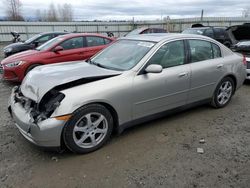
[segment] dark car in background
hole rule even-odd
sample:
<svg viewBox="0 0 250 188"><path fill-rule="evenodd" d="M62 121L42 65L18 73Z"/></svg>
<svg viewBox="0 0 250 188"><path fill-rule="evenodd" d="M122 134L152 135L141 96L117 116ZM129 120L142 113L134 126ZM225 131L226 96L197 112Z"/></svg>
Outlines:
<svg viewBox="0 0 250 188"><path fill-rule="evenodd" d="M125 35L125 36L129 36L141 34L157 33L167 33L167 31L165 29L161 28L155 28L141 27L142 28L138 28L133 30Z"/></svg>
<svg viewBox="0 0 250 188"><path fill-rule="evenodd" d="M69 34L66 32L48 32L44 33L41 33L34 36L24 42L20 42L11 44L5 47L3 50L5 57L7 57L16 53L32 49L34 49L39 46L52 39L60 35Z"/></svg>
<svg viewBox="0 0 250 188"><path fill-rule="evenodd" d="M206 36L214 39L228 47L231 47L232 43L231 39L228 34L227 32L227 28L225 27L207 27L203 26L201 27L195 27L186 29L181 33L188 34L197 34Z"/></svg>
<svg viewBox="0 0 250 188"><path fill-rule="evenodd" d="M245 60L247 65L247 80L250 80L250 23L246 23L242 25L235 25L228 28L227 31L229 35L232 40L233 45L232 46L232 50L239 53L243 54L245 56Z"/></svg>
<svg viewBox="0 0 250 188"><path fill-rule="evenodd" d="M91 57L111 43L115 39L104 36L98 34L82 33L72 33L65 35L59 36L47 42L35 49L22 52L19 53L6 58L0 63L0 78L1 76L1 72L4 80L14 81L18 82L22 81L26 74L34 68L38 66L55 63L65 62L72 61L78 61L85 60Z"/></svg>

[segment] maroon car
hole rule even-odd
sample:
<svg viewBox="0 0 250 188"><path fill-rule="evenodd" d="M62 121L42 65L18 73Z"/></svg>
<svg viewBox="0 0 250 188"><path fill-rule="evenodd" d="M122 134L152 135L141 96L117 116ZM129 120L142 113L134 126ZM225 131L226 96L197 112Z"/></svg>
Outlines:
<svg viewBox="0 0 250 188"><path fill-rule="evenodd" d="M60 36L53 39L47 42L34 50L30 50L13 55L3 60L0 65L0 74L2 74L3 79L13 81L22 81L26 74L32 69L37 66L48 64L63 62L72 61L84 60L89 58L104 48L111 43L115 39L104 36L98 34L80 33L74 33Z"/></svg>

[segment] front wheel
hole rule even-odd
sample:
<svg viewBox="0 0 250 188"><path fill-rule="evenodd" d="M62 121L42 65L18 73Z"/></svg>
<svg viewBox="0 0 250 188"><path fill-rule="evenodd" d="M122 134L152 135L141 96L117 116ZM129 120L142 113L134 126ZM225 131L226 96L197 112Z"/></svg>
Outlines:
<svg viewBox="0 0 250 188"><path fill-rule="evenodd" d="M234 82L231 77L227 77L223 79L222 80L219 84L218 84L214 93L213 98L211 103L213 107L217 108L221 108L226 106L230 101L234 92L235 86Z"/></svg>
<svg viewBox="0 0 250 188"><path fill-rule="evenodd" d="M87 105L77 110L69 121L65 126L63 132L63 136L64 142L68 149L69 149L73 152L82 154L91 152L96 150L103 146L107 141L110 137L113 129L113 120L112 116L108 110L104 106L97 104L90 104L92 105Z"/></svg>

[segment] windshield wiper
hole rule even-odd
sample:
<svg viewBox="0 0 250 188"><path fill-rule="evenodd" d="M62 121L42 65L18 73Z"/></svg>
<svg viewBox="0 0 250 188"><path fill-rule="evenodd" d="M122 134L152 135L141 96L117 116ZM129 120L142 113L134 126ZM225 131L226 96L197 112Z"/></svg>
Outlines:
<svg viewBox="0 0 250 188"><path fill-rule="evenodd" d="M86 61L89 63L95 65L102 68L106 68L107 70L107 67L101 64L94 61L90 59Z"/></svg>
<svg viewBox="0 0 250 188"><path fill-rule="evenodd" d="M90 64L96 65L96 66L107 69L112 70L120 71L122 70L117 68L106 66L104 65L96 62L90 59L89 58L86 62Z"/></svg>

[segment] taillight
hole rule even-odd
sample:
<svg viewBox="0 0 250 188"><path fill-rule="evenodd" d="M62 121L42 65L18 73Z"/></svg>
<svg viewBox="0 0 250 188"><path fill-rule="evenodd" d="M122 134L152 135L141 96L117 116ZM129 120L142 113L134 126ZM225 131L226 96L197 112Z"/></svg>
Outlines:
<svg viewBox="0 0 250 188"><path fill-rule="evenodd" d="M243 55L243 64L246 65L247 65L247 62L246 57L247 56Z"/></svg>

